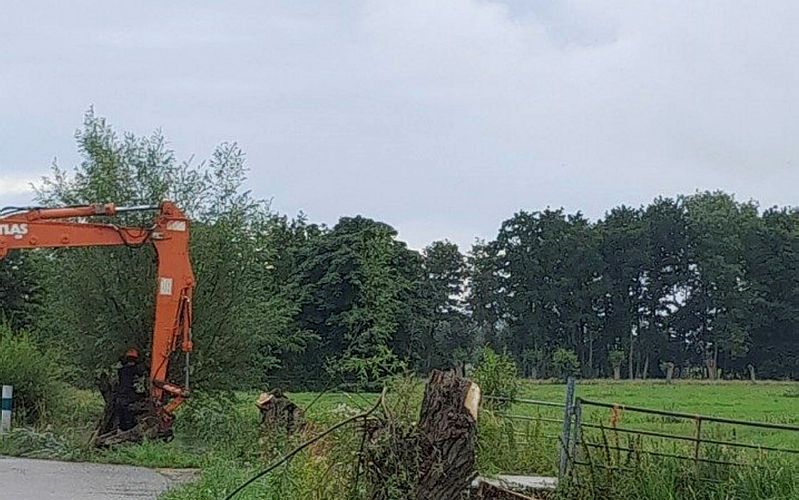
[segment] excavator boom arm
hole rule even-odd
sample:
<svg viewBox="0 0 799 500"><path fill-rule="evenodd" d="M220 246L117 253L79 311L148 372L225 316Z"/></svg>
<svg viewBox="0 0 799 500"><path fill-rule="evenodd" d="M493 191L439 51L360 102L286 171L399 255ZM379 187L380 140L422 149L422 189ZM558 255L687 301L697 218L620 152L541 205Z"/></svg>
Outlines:
<svg viewBox="0 0 799 500"><path fill-rule="evenodd" d="M188 385L188 355L193 349L191 337L192 297L195 283L189 253L189 220L172 202L163 202L158 208L159 214L151 228L129 228L85 221L87 217L102 216L111 217L127 209L118 208L111 204L61 208L21 210L0 217L0 260L11 250L19 249L154 245L158 262L154 325L151 350L150 383L151 399L165 413L164 418L171 419L172 412L188 395L188 387L170 383L167 378L171 356L179 349L187 354L186 385ZM136 207L137 211L148 207Z"/></svg>

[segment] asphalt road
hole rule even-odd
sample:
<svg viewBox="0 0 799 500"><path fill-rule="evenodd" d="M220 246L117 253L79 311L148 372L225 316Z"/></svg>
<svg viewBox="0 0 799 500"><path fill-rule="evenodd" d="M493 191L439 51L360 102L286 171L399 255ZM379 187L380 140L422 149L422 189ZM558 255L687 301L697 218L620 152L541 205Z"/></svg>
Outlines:
<svg viewBox="0 0 799 500"><path fill-rule="evenodd" d="M51 461L0 457L0 498L12 500L102 500L155 499L161 493L180 482L189 479L195 474L191 471L153 470L139 467L82 463L70 463Z"/></svg>

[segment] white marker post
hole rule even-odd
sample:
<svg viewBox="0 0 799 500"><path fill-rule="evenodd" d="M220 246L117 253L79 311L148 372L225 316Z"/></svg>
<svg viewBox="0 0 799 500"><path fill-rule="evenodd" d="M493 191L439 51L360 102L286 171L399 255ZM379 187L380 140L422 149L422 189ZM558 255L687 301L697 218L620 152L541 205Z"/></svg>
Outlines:
<svg viewBox="0 0 799 500"><path fill-rule="evenodd" d="M8 385L3 385L0 400L0 432L8 432L11 428L12 411L13 391L13 387Z"/></svg>

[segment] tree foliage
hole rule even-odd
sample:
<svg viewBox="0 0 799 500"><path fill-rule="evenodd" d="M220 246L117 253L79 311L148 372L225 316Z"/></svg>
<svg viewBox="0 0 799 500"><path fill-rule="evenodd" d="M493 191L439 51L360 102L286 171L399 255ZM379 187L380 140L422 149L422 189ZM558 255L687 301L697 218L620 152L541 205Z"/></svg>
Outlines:
<svg viewBox="0 0 799 500"><path fill-rule="evenodd" d="M755 203L738 201L723 192L705 192L673 199L659 198L644 208L616 207L595 223L588 223L578 214L569 216L561 211L521 212L503 224L495 240L476 244L472 253L473 292L470 298L474 320L491 328L494 344L512 352L523 365L537 364L525 372L545 376L561 375L544 354L566 349L576 352L583 376L610 376L612 371L625 372L628 379L662 375L656 368L663 363L674 363L678 371L702 370L711 379L722 373L743 377L748 364L763 366L771 377L797 377L795 365L799 334L796 323L796 285L799 278L796 256L798 213L792 209L770 209L760 214ZM618 360L622 350L626 357L624 371Z"/></svg>
<svg viewBox="0 0 799 500"><path fill-rule="evenodd" d="M212 388L264 383L298 386L353 384L370 387L403 370L425 373L435 368L464 370L495 352L505 352L525 377L558 377L579 372L581 376L642 378L664 376L659 367L673 364L675 377L699 372L712 379L722 374L744 377L751 364L761 377L799 377L799 212L789 207L764 210L719 191L655 200L644 207L617 206L595 221L562 210L520 211L502 223L494 239L477 241L466 255L450 241L435 241L420 251L408 248L390 225L359 215L343 217L331 227L310 223L304 213L292 218L277 214L246 191L245 156L235 144L220 144L206 162L179 161L160 132L147 137L118 133L90 110L76 138L82 161L72 169L55 166L38 193L39 203L54 206L106 202L122 205L156 205L165 198L175 201L193 220L191 248L198 283L195 300L195 382ZM30 329L38 340L60 348L87 379L96 368L110 365L130 344L146 349L151 335L155 264L152 249L123 247L14 253L0 264L0 317L15 330ZM148 225L150 215L134 213L113 220L119 225Z"/></svg>
<svg viewBox="0 0 799 500"><path fill-rule="evenodd" d="M0 323L6 323L15 330L27 329L33 324L41 298L40 294L41 290L39 283L41 278L39 270L44 266L45 262L37 262L37 256L16 253L7 257L0 267Z"/></svg>
<svg viewBox="0 0 799 500"><path fill-rule="evenodd" d="M196 382L223 386L238 385L247 380L257 380L265 369L277 365L280 352L303 347L305 339L295 331L283 329L294 310L280 295L269 263L277 251L274 226L281 224L263 203L253 199L242 187L245 177L244 156L236 144L221 144L206 163L179 162L160 132L144 138L129 134L119 137L107 123L90 111L76 137L83 161L71 170L55 166L37 195L42 205L55 206L109 202L130 206L145 205L156 206L165 198L176 202L193 221L191 249L197 280L193 334L196 347L194 374ZM50 264L44 279L44 305L36 321L39 337L62 347L85 373L110 365L129 345L147 349L152 332L155 273L155 256L151 247L90 248L47 251ZM133 213L113 219L116 224L134 226L148 225L153 213Z"/></svg>

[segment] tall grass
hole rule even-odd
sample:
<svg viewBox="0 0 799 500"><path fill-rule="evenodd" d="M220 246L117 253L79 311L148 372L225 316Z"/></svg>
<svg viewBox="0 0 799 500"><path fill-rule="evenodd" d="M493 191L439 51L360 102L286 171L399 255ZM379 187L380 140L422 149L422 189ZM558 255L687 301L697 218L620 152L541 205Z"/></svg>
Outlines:
<svg viewBox="0 0 799 500"><path fill-rule="evenodd" d="M73 390L63 392L56 405L65 405L35 428L16 431L0 441L0 453L64 459L88 460L159 467L189 467L203 469L196 481L164 494L166 500L219 499L303 441L343 419L373 404L378 396L369 394L291 394L291 398L303 407L314 402L307 414L311 423L307 431L291 437L279 432L262 432L253 394L231 393L197 394L182 408L176 422L176 439L169 443L157 441L99 451L88 448L88 437L103 404L94 392ZM600 448L580 449L581 459L593 465L574 468L574 475L564 481L556 497L560 499L727 500L799 499L796 463L753 452L733 456L727 448L709 446L703 449L703 457L729 461L751 461L753 467L694 466L693 461L680 461L612 449L625 448L660 451L691 455L690 442L684 450L623 437L607 430L585 436ZM367 478L362 476L356 483L361 434L358 428L346 428L321 441L256 483L237 499L308 499L328 500L368 498ZM564 410L557 408L533 410L527 405L514 405L509 408L481 410L477 448L478 470L485 475L504 473L551 475L556 474L559 425L552 422L538 422L507 419L502 413L529 415L536 410L542 416L557 420ZM420 379L401 379L391 388L385 406L395 420L411 426L417 417L423 389ZM624 415L624 424L654 430L688 431L682 423L636 419L629 413ZM703 428L703 435L721 440L735 438L750 441L757 437L748 433L735 436L716 434L712 427ZM541 391L550 391L553 395L529 394L536 399L561 400L562 386L542 386ZM776 402L789 399L782 394L796 386L774 385ZM715 386L694 386L690 389L713 391ZM607 420L607 413L597 414L595 422ZM612 385L614 392L628 387ZM687 391L688 387L680 387L667 390ZM594 390L607 390L599 385Z"/></svg>
<svg viewBox="0 0 799 500"><path fill-rule="evenodd" d="M709 447L701 458L727 463L718 464L670 457L654 456L644 451L653 451L684 455L688 450L663 445L643 447L641 438L626 437L621 439L615 432L603 432L592 441L586 440L576 454L581 465L574 466L568 479L561 486L558 497L564 499L580 499L633 498L643 500L744 500L755 499L786 500L799 498L799 463L789 458L761 455L758 461L745 451L719 446ZM625 451L618 448L626 448L636 451ZM729 465L733 463L746 465Z"/></svg>
<svg viewBox="0 0 799 500"><path fill-rule="evenodd" d="M558 494L559 499L574 499L597 500L611 498L650 500L789 500L799 498L799 483L795 466L779 461L772 461L745 468L728 468L722 473L701 476L697 474L692 464L669 458L643 458L628 470L610 470L598 465L578 468L570 479L562 484Z"/></svg>
<svg viewBox="0 0 799 500"><path fill-rule="evenodd" d="M478 425L477 462L479 471L484 474L493 475L502 473L507 474L523 474L553 475L557 472L556 463L558 442L540 422L518 421L509 419L489 409L482 409Z"/></svg>
<svg viewBox="0 0 799 500"><path fill-rule="evenodd" d="M178 434L181 438L193 443L196 452L202 452L202 474L198 481L168 492L162 498L168 500L216 500L224 497L268 465L327 427L328 420L337 421L342 412L350 413L357 410L339 407L324 418L314 421L303 431L290 436L280 431L267 432L261 429L252 399L241 400L234 395L196 397L182 414ZM364 485L362 481L356 486L355 478L357 473L361 432L346 428L321 440L245 490L237 499L259 499L272 500L313 498L320 500L335 500L347 498L363 498Z"/></svg>

